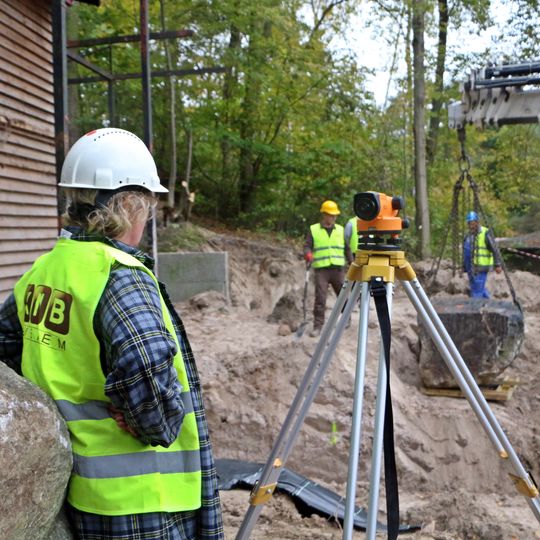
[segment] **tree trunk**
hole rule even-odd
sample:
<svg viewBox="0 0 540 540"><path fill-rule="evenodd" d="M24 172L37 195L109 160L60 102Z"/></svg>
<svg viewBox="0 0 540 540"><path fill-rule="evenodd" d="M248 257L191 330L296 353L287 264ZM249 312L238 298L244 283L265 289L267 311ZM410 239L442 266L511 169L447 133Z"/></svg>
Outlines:
<svg viewBox="0 0 540 540"><path fill-rule="evenodd" d="M437 148L439 128L443 98L444 85L443 78L445 70L445 65L447 45L447 33L449 17L447 0L438 0L439 21L438 30L437 58L434 85L435 92L432 100L432 104L426 150L427 154L427 160L429 165L433 164Z"/></svg>
<svg viewBox="0 0 540 540"><path fill-rule="evenodd" d="M167 205L171 213L175 207L175 194L177 171L176 127L176 77L171 75L168 79L169 88L170 108L169 124L170 130L170 162L168 186L169 191L167 197ZM172 71L172 63L171 56L167 40L163 40L167 63L167 69ZM163 0L160 0L160 14L162 31L166 31L165 18L165 9Z"/></svg>
<svg viewBox="0 0 540 540"><path fill-rule="evenodd" d="M257 72L259 66L265 62L265 52L261 37L267 37L271 30L271 23L267 21L263 22L260 30L258 16L254 11L252 15L251 34L249 39L248 52L251 64L245 74L245 86L240 123L240 135L242 142L239 163L239 200L241 212L249 213L252 209L258 184L257 172L255 166L256 157L253 152L253 144L255 140L258 105L262 91L260 78Z"/></svg>
<svg viewBox="0 0 540 540"><path fill-rule="evenodd" d="M190 218L193 205L195 198L195 192L191 192L189 186L190 179L191 175L192 159L192 149L193 143L192 131L188 129L187 135L188 139L187 160L186 162L185 179L182 183L184 190L184 197L185 203L183 213L184 220L188 222Z"/></svg>
<svg viewBox="0 0 540 540"><path fill-rule="evenodd" d="M239 134L242 141L242 146L240 150L239 163L239 204L241 212L250 212L255 188L255 182L253 167L253 156L252 147L254 136L254 129L253 124L256 111L256 103L260 92L250 67L250 70L245 74L246 78L240 121L240 130Z"/></svg>
<svg viewBox="0 0 540 540"><path fill-rule="evenodd" d="M237 175L233 169L231 145L227 136L223 135L220 143L221 153L221 180L219 183L220 196L219 197L220 203L217 207L217 212L216 217L229 217L237 212L238 203L235 191L232 187L235 183ZM234 132L234 124L236 120L229 112L235 93L235 89L237 85L237 70L236 68L238 51L240 50L241 40L241 35L239 30L236 26L232 25L230 29L230 34L228 47L229 51L230 63L224 77L223 89L224 113L222 125Z"/></svg>
<svg viewBox="0 0 540 540"><path fill-rule="evenodd" d="M404 38L405 44L406 80L406 98L402 106L403 130L404 134L403 141L403 197L414 196L415 189L412 186L412 181L414 174L411 157L414 153L412 132L411 128L413 125L413 107L410 106L413 94L413 71L411 51L412 37L412 8L410 2L407 2L405 6L406 20L406 32Z"/></svg>
<svg viewBox="0 0 540 540"><path fill-rule="evenodd" d="M419 256L424 259L430 255L430 228L428 195L427 190L425 124L425 78L424 59L425 55L424 44L424 29L425 5L423 0L413 0L413 56L414 78L414 145L415 167L416 205L416 226L419 239Z"/></svg>

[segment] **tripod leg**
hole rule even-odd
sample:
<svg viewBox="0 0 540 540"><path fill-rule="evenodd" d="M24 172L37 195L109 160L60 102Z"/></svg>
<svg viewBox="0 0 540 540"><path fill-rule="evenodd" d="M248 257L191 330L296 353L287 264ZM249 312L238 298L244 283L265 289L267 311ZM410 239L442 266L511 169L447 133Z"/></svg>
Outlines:
<svg viewBox="0 0 540 540"><path fill-rule="evenodd" d="M330 318L328 322L328 329L326 326L321 337L321 342L325 339L328 344L325 350L317 372L315 373L307 394L304 399L292 431L295 435L289 438L284 447L283 453L286 458L291 451L301 427L325 374L348 321L361 293L361 289L358 283L353 282L351 288L349 298L347 299L333 333L329 339L325 336L331 332L333 325L331 326L332 319Z"/></svg>
<svg viewBox="0 0 540 540"><path fill-rule="evenodd" d="M350 444L345 514L343 533L343 539L351 540L353 532L356 486L357 473L360 449L362 408L365 373L365 369L367 357L367 341L370 295L369 294L369 284L363 281L362 286L359 322L357 357L355 380L355 385L353 403L353 411Z"/></svg>
<svg viewBox="0 0 540 540"><path fill-rule="evenodd" d="M384 350L381 343L380 350L375 419L370 484L370 490L368 508L368 518L366 530L366 540L374 540L377 532L377 523L378 501L380 489L380 482L382 458L385 412L387 393L387 380L388 374L386 368ZM390 282L386 284L389 312L391 315L393 284Z"/></svg>
<svg viewBox="0 0 540 540"><path fill-rule="evenodd" d="M526 497L527 501L536 517L540 522L540 501L538 489L523 466L474 379L471 373L441 321L418 280L414 278L410 284L407 280L402 282L408 296L417 311L450 371L455 378L501 458L508 459L515 473L510 475L519 492Z"/></svg>
<svg viewBox="0 0 540 540"><path fill-rule="evenodd" d="M332 356L360 294L360 288L358 282L345 282L319 340L312 358L272 450L259 479L252 491L250 499L250 505L235 539L243 540L249 537L263 506L271 497L282 469L295 441L305 417L331 360Z"/></svg>

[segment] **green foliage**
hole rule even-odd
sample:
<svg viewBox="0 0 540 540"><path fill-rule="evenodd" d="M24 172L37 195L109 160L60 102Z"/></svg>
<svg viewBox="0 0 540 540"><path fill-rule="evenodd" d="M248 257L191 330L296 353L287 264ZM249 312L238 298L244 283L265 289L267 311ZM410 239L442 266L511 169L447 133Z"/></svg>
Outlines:
<svg viewBox="0 0 540 540"><path fill-rule="evenodd" d="M196 193L193 213L238 226L301 237L309 224L318 219L320 203L328 197L340 204L342 224L352 215L352 202L355 192L370 190L405 196L407 206L403 213L414 220L415 204L412 137L412 105L410 77L396 82L401 91L383 108L378 107L365 87L366 71L352 54L329 47L330 39L344 33L358 4L351 2L332 2L333 8L325 12L326 3L297 0L165 0L166 29L190 29L195 33L189 38L169 40L173 61L178 69L225 67L226 72L179 76L171 78L176 90L176 141L170 140L168 81L162 77L152 78L153 148L162 182L168 178L172 144L177 147L179 183L187 166L187 132L194 134L190 189ZM468 130L466 146L471 159L471 173L480 187L482 202L498 235L532 228L540 199L540 133L537 127L516 126L495 131ZM71 86L72 123L79 133L111 123L142 135L143 128L141 82L135 79L114 82L114 116L110 120L106 83L97 81ZM102 0L100 8L77 2L69 11L69 37L82 39L139 33L139 3L133 0ZM458 159L460 150L455 132L441 125L435 158L428 174L433 243L439 244L446 233L453 187L459 175ZM409 3L396 0L373 3L368 24L384 29L382 40L410 63L410 44L405 40ZM115 74L140 72L140 52L137 42L87 47L77 52L100 68ZM449 32L457 32L469 20L480 29L489 24L488 0L465 0L451 5ZM459 81L488 57L481 52L472 55L447 57L448 80ZM435 94L444 104L459 97L457 81L437 93L428 79L426 87L428 103ZM163 41L150 42L152 71L167 69ZM522 39L522 50L533 50L538 41L531 25L521 18L511 28L528 28L527 39ZM150 31L161 31L158 0L150 0ZM428 3L428 34L436 35L436 3ZM70 78L96 75L70 61ZM534 2L519 0L520 9L533 19ZM427 50L428 76L434 72L435 50ZM408 247L414 247L417 241L413 227L404 234Z"/></svg>

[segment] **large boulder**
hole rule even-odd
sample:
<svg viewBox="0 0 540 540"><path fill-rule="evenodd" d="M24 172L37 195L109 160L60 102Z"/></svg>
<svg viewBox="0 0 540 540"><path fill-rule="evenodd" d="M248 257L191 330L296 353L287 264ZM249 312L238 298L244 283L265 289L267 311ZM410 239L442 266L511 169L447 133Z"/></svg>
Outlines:
<svg viewBox="0 0 540 540"><path fill-rule="evenodd" d="M0 525L1 537L10 540L36 540L58 538L59 528L57 517L61 509L72 466L72 455L68 430L53 401L36 386L18 375L0 362L0 458L2 511L0 515Z"/></svg>
<svg viewBox="0 0 540 540"><path fill-rule="evenodd" d="M44 540L73 540L73 536L69 522L65 513L63 509L56 517L52 527L46 536Z"/></svg>
<svg viewBox="0 0 540 540"><path fill-rule="evenodd" d="M433 300L432 304L478 384L490 385L500 380L502 372L511 364L520 351L524 336L524 321L522 312L512 303L488 299L443 297ZM419 363L422 381L427 388L449 388L458 386L456 382L439 353L424 326L419 322Z"/></svg>

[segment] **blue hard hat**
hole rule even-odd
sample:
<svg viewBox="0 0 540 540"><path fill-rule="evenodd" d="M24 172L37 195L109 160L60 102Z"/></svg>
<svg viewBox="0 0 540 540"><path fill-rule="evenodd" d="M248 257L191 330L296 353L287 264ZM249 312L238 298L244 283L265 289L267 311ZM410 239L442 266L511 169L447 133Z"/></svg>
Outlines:
<svg viewBox="0 0 540 540"><path fill-rule="evenodd" d="M474 221L478 221L478 215L475 211L471 211L467 213L466 220L468 222Z"/></svg>

